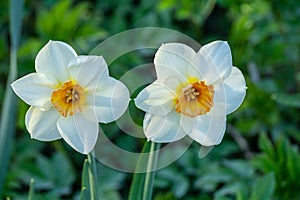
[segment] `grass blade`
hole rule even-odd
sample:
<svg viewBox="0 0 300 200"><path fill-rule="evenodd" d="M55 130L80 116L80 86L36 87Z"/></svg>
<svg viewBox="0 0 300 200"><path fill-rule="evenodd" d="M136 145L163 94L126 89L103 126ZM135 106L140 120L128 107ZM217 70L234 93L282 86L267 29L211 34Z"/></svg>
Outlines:
<svg viewBox="0 0 300 200"><path fill-rule="evenodd" d="M4 99L2 107L0 126L0 161L1 159L0 166L0 198L2 195L2 191L8 165L10 154L13 136L14 136L15 128L16 105L17 101L16 96L14 95L10 85L17 77L17 52L18 44L20 39L22 20L23 0L10 0L10 28L11 42L10 63L10 67L7 82Z"/></svg>

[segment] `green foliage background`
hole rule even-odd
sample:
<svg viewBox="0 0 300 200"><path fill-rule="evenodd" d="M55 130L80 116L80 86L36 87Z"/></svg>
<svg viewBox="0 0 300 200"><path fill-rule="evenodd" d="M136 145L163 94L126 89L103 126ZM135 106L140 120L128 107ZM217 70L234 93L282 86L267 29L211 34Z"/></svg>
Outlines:
<svg viewBox="0 0 300 200"><path fill-rule="evenodd" d="M300 156L298 147L300 142L300 109L300 1L258 0L247 1L239 0L125 0L95 1L45 0L45 1L24 1L23 25L18 54L18 73L20 77L34 71L34 60L37 53L49 40L62 40L72 45L79 54L87 54L99 43L108 37L123 31L134 28L152 26L168 28L184 33L202 44L219 39L228 41L232 50L234 64L240 68L245 75L248 88L245 101L239 109L228 117L228 125L224 139L205 159L198 159L199 144L194 143L182 157L171 165L157 172L155 182L153 199L158 200L184 199L189 200L204 199L224 200L231 199L245 200L288 199L300 199ZM82 169L85 157L77 153L62 141L56 141L48 143L32 140L25 128L24 117L28 106L19 100L17 107L16 132L12 145L10 160L1 198L27 199L31 179L34 179L34 199L80 199ZM98 162L99 193L102 199L127 199L132 178L132 174L112 170ZM9 1L0 1L0 106L3 106L4 93L10 65ZM153 60L153 54L145 55L138 51L121 58L109 66L111 75L118 78L130 68ZM123 148L134 151L140 151L145 141L130 139L111 123L103 127L115 143ZM136 121L142 121L138 115Z"/></svg>

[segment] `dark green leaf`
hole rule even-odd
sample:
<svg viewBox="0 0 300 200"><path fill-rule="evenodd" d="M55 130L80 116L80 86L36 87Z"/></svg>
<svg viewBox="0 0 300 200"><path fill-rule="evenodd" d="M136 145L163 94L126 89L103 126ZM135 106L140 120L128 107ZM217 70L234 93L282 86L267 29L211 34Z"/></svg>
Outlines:
<svg viewBox="0 0 300 200"><path fill-rule="evenodd" d="M272 194L273 195L275 188L275 178L273 173L269 173L260 178L258 178L256 182L255 182L251 192L250 199L251 200L266 200L271 199Z"/></svg>
<svg viewBox="0 0 300 200"><path fill-rule="evenodd" d="M300 108L300 94L273 94L272 96L273 100L274 100L278 103L283 105L288 106L299 108Z"/></svg>

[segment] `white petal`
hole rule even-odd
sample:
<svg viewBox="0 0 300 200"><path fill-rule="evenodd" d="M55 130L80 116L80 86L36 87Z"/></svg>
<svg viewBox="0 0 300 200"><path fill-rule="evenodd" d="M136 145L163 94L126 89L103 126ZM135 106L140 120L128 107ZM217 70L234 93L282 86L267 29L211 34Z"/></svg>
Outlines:
<svg viewBox="0 0 300 200"><path fill-rule="evenodd" d="M179 82L185 82L188 76L198 76L196 71L192 69L196 69L195 65L194 60L197 55L195 51L187 45L178 43L168 43L166 44L162 44L156 53L154 60L155 67L157 75L158 80L172 78L176 77L182 81ZM167 86L172 87L172 84Z"/></svg>
<svg viewBox="0 0 300 200"><path fill-rule="evenodd" d="M107 123L111 122L119 118L126 110L130 99L129 96L129 92L126 86L121 82L111 77L107 77L101 79L98 86L95 91L90 91L88 97L88 103L95 112L96 113L98 122Z"/></svg>
<svg viewBox="0 0 300 200"><path fill-rule="evenodd" d="M144 132L147 138L152 141L160 143L165 143L177 141L181 139L186 135L183 130L179 125L180 117L180 115L174 111L170 112L167 116L159 117L161 116L152 115L148 113L146 113L143 124Z"/></svg>
<svg viewBox="0 0 300 200"><path fill-rule="evenodd" d="M169 71L169 77L161 78L156 80L156 82L162 85L167 88L174 93L176 93L176 90L179 85L188 81L187 77L183 77L181 73L179 76L176 72L171 69Z"/></svg>
<svg viewBox="0 0 300 200"><path fill-rule="evenodd" d="M77 113L72 116L68 117L60 117L57 124L57 127L61 135L66 142L77 151L83 154L87 154L92 151L96 143L98 136L98 129L99 129L95 114L91 109L85 108L83 112L81 112Z"/></svg>
<svg viewBox="0 0 300 200"><path fill-rule="evenodd" d="M50 98L51 100L51 95L53 91L56 84L56 82L51 76L47 76L44 74L35 73L31 73L17 80L11 84L12 87L15 93L25 102L30 105L37 107L45 108L49 108L49 105L51 105Z"/></svg>
<svg viewBox="0 0 300 200"><path fill-rule="evenodd" d="M175 94L168 88L162 84L156 81L142 90L138 95L135 100L135 103L137 107L148 113L156 115L163 116L167 114L174 108L174 104Z"/></svg>
<svg viewBox="0 0 300 200"><path fill-rule="evenodd" d="M79 84L79 85L88 89L87 86L91 85L91 87L93 87L97 85L102 75L103 76L108 76L108 68L106 63L102 56L80 56L73 58L68 65L68 69L72 78L76 80Z"/></svg>
<svg viewBox="0 0 300 200"><path fill-rule="evenodd" d="M223 105L225 110L226 108L226 97L227 93L226 95L225 85L223 79L221 79L221 80L217 82L213 85L214 91L214 96L213 100L214 104Z"/></svg>
<svg viewBox="0 0 300 200"><path fill-rule="evenodd" d="M50 40L39 52L36 58L35 63L36 72L41 73L49 74L56 78L58 81L62 83L68 80L69 77L67 69L68 64L71 60L73 58L77 56L77 55L73 48L67 44L63 42L57 41L52 41Z"/></svg>
<svg viewBox="0 0 300 200"><path fill-rule="evenodd" d="M224 86L226 95L226 110L227 114L229 114L233 112L240 106L244 99L246 94L246 83L244 77L242 73L238 68L234 67L233 67L229 77L226 78L224 82Z"/></svg>
<svg viewBox="0 0 300 200"><path fill-rule="evenodd" d="M27 112L26 115L25 120L25 124L28 131L31 135L31 139L32 138L42 141L52 141L58 139L62 138L61 137L58 130L56 126L57 121L60 115L54 108L47 111L42 111L38 108L31 106Z"/></svg>
<svg viewBox="0 0 300 200"><path fill-rule="evenodd" d="M230 74L232 67L232 57L230 48L227 42L223 41L215 41L203 46L198 53L197 59L197 66L199 66L199 70L202 76L205 77L207 84L211 84L220 79L221 78L226 78Z"/></svg>
<svg viewBox="0 0 300 200"><path fill-rule="evenodd" d="M204 115L201 115L195 118L188 117L186 116L182 116L181 121L181 125L185 132L194 140L204 146L211 146L216 145L220 143L224 135L226 126L226 116L225 109L224 105L215 104L212 108L210 112Z"/></svg>

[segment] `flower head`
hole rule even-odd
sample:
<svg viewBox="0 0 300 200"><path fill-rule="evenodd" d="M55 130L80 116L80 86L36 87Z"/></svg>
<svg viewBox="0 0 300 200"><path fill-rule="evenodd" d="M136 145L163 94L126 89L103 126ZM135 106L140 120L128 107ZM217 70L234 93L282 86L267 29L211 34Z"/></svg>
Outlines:
<svg viewBox="0 0 300 200"><path fill-rule="evenodd" d="M29 74L13 82L11 86L16 94L24 101L31 106L27 112L25 121L26 127L32 138L43 141L50 141L62 138L71 146L80 153L87 154L92 150L96 143L99 129L98 122L107 123L115 120L121 116L126 109L129 101L129 92L123 83L109 76L108 68L104 59L100 56L78 56L71 46L63 42L55 41L49 41L40 51L37 56L35 62L36 73Z"/></svg>
<svg viewBox="0 0 300 200"><path fill-rule="evenodd" d="M178 140L188 135L203 146L212 146L220 143L225 132L226 122L226 116L234 111L241 105L246 93L246 87L245 80L241 72L238 68L232 66L232 59L230 47L227 42L221 41L215 41L204 46L197 52L188 46L178 43L169 43L161 45L155 56L154 61L157 76L157 80L141 91L135 99L135 105L146 112L143 125L145 134L148 139L157 142L170 142Z"/></svg>

